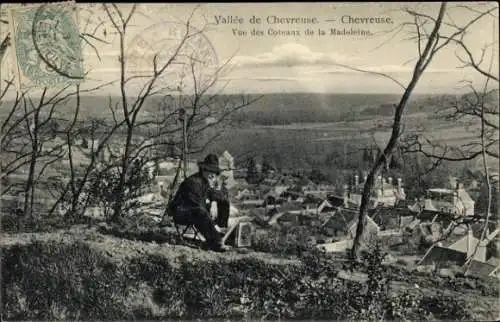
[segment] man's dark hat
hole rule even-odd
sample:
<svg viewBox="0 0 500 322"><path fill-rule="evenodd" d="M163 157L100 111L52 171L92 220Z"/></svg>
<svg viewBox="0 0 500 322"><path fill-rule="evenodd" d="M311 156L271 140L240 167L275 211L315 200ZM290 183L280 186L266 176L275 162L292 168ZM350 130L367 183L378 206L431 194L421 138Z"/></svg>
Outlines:
<svg viewBox="0 0 500 322"><path fill-rule="evenodd" d="M219 161L217 156L213 154L210 154L206 156L206 157L203 161L199 161L198 164L199 167L204 170L207 171L215 173L219 175L221 171L219 167Z"/></svg>

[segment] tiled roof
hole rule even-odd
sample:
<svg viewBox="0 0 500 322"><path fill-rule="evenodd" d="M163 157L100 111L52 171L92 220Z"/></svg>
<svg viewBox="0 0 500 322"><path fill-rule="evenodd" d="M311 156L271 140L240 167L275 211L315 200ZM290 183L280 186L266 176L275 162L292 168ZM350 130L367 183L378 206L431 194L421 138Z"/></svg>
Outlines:
<svg viewBox="0 0 500 322"><path fill-rule="evenodd" d="M327 212L336 210L338 207L333 206L329 201L329 200L324 199L326 200L321 201L318 205L318 210L321 210L321 212Z"/></svg>
<svg viewBox="0 0 500 322"><path fill-rule="evenodd" d="M400 208L405 208L412 209L415 205L419 204L414 200L411 200L399 199L396 202L395 207Z"/></svg>
<svg viewBox="0 0 500 322"><path fill-rule="evenodd" d="M344 198L340 196L337 196L331 195L327 198L331 205L335 207L343 206L344 204Z"/></svg>
<svg viewBox="0 0 500 322"><path fill-rule="evenodd" d="M440 241L441 245L441 247L444 247L449 248L449 247L465 237L467 235L459 235L451 234L444 240Z"/></svg>
<svg viewBox="0 0 500 322"><path fill-rule="evenodd" d="M285 203L279 208L279 212L283 212L292 211L302 210L304 209L300 204L292 203Z"/></svg>
<svg viewBox="0 0 500 322"><path fill-rule="evenodd" d="M264 208L251 208L253 209L249 209L248 214L251 216L258 217L262 217L267 215L268 213L268 211Z"/></svg>
<svg viewBox="0 0 500 322"><path fill-rule="evenodd" d="M453 262L459 266L464 265L466 260L466 254L462 252L444 247L436 246L432 246L430 250L426 253L422 259L417 265L430 265L441 262L445 261L449 262Z"/></svg>
<svg viewBox="0 0 500 322"><path fill-rule="evenodd" d="M365 228L371 227L375 228L379 228L379 227L375 221L369 216L366 216L366 223ZM350 228L354 226L355 225L357 225L358 219L357 215L349 222L348 227Z"/></svg>
<svg viewBox="0 0 500 322"><path fill-rule="evenodd" d="M376 211L378 212L373 211L370 215L376 224L385 229L394 229L399 228L401 214L398 213L393 211L388 211L386 212L382 210L383 211Z"/></svg>
<svg viewBox="0 0 500 322"><path fill-rule="evenodd" d="M369 212L370 216L374 216L377 214L380 216L391 217L412 216L416 214L409 209L404 207L383 207L379 206L377 207L369 210Z"/></svg>
<svg viewBox="0 0 500 322"><path fill-rule="evenodd" d="M341 209L336 213L329 218L323 225L323 226L328 228L347 229L350 222L357 216L357 212L346 209Z"/></svg>
<svg viewBox="0 0 500 322"><path fill-rule="evenodd" d="M473 259L470 263L469 270L468 268L467 275L478 277L484 277L488 276L492 273L497 269L498 269L498 266L487 262L478 261Z"/></svg>
<svg viewBox="0 0 500 322"><path fill-rule="evenodd" d="M307 195L303 203L305 205L310 205L319 206L323 201L323 199L321 198L316 197L312 195Z"/></svg>
<svg viewBox="0 0 500 322"><path fill-rule="evenodd" d="M445 221L450 223L453 218L453 215L451 214L446 213L437 211L431 211L427 209L421 211L417 216L420 220L425 221L429 221L433 220L436 215L438 216L436 220L441 222Z"/></svg>

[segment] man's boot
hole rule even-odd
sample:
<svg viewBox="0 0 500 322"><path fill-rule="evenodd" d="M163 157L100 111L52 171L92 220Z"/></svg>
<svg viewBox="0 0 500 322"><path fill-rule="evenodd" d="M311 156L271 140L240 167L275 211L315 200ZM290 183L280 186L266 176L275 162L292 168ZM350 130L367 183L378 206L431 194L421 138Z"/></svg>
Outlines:
<svg viewBox="0 0 500 322"><path fill-rule="evenodd" d="M211 241L207 241L207 245L209 250L212 250L216 252L224 252L230 249L229 248L229 247L223 244L222 238L220 237L216 239Z"/></svg>
<svg viewBox="0 0 500 322"><path fill-rule="evenodd" d="M215 243L217 244L213 244L210 248L210 250L217 252L225 252L229 250L230 248L227 246L221 243Z"/></svg>

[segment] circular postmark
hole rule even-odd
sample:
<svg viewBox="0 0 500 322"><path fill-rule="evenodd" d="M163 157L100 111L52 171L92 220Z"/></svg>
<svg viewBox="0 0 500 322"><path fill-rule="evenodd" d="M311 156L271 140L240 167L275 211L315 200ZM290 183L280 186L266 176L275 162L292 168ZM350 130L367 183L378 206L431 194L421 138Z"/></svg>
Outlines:
<svg viewBox="0 0 500 322"><path fill-rule="evenodd" d="M211 84L215 77L219 62L216 52L211 42L202 32L191 27L187 28L186 25L178 22L166 21L149 26L141 31L129 44L126 56L127 69L133 79L132 83L142 88L154 79L154 87L167 92L192 93L193 87L202 90Z"/></svg>
<svg viewBox="0 0 500 322"><path fill-rule="evenodd" d="M67 5L52 5L46 4L38 7L25 10L19 17L15 37L18 66L25 76L38 85L48 85L70 80L81 80L83 76L82 56L80 44L80 36L77 23L74 18L72 7Z"/></svg>

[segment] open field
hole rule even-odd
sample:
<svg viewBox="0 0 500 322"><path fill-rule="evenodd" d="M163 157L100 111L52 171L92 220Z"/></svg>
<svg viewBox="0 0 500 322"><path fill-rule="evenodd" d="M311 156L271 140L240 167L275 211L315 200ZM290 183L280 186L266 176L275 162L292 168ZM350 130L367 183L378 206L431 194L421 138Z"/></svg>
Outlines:
<svg viewBox="0 0 500 322"><path fill-rule="evenodd" d="M293 167L300 163L298 159L308 157L312 159L323 160L326 155L337 152L341 155L345 148L347 153L356 149L375 146L384 147L390 136L390 131L388 127L392 121L390 117L380 117L370 120L329 122L325 123L295 123L283 125L250 125L228 130L219 140L209 147L216 150L218 145L227 149L235 156L253 154L269 155L274 156L279 155L284 167ZM429 119L427 113L416 113L405 117L404 134L419 134L437 144L450 147L460 147L472 142L479 142L477 131L459 122ZM494 168L498 166L497 160L489 159L490 166Z"/></svg>

